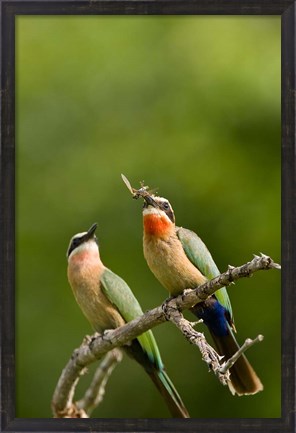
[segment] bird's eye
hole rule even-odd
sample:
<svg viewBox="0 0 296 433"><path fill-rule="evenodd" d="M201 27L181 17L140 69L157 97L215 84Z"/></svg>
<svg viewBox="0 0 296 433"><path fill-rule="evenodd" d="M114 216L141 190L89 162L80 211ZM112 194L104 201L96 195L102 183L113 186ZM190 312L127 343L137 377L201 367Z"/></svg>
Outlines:
<svg viewBox="0 0 296 433"><path fill-rule="evenodd" d="M169 209L169 203L168 202L164 202L163 204L163 208L167 210Z"/></svg>
<svg viewBox="0 0 296 433"><path fill-rule="evenodd" d="M78 238L73 239L73 243L72 241L74 247L75 247L79 245L80 239Z"/></svg>

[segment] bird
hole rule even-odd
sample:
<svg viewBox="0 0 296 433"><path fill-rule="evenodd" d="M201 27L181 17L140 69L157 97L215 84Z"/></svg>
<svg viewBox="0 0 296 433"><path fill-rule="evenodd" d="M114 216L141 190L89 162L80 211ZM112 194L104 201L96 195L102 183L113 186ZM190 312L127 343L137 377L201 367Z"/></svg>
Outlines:
<svg viewBox="0 0 296 433"><path fill-rule="evenodd" d="M122 176L125 183L136 199L140 196L144 199L143 212L143 224L144 228L143 243L144 256L151 271L159 281L169 292L171 296L179 295L186 289L192 289L219 275L219 270L205 244L196 233L188 229L176 226L174 211L169 201L165 198L149 193L148 187L143 187L139 190L132 189L126 177ZM239 346L234 335L236 331L231 304L226 288L222 287L211 296L191 308L192 313L203 321L209 330L219 355L224 356L223 360L227 360L237 352ZM229 389L233 395L251 395L263 390L262 383L244 354L242 354L230 369L230 380L228 384Z"/></svg>
<svg viewBox="0 0 296 433"><path fill-rule="evenodd" d="M124 280L102 264L100 256L98 240L95 234L98 223L94 223L88 231L76 234L71 238L67 252L68 264L67 273L69 282L76 300L83 313L97 333L103 333L107 330L114 329L121 326L143 314L141 307L130 288ZM172 416L178 418L190 418L189 414L181 398L165 370L156 341L150 329L123 347L124 351L141 365L150 377L163 398Z"/></svg>

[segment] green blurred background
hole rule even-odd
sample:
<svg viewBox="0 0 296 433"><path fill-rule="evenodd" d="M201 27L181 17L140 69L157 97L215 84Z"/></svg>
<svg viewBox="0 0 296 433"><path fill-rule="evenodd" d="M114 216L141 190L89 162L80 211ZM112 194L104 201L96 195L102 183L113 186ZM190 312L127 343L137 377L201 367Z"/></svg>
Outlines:
<svg viewBox="0 0 296 433"><path fill-rule="evenodd" d="M51 417L50 401L57 381L73 350L92 329L77 306L66 278L66 251L71 235L88 229L95 220L99 225L98 234L103 262L128 282L145 310L158 306L168 295L148 269L142 254L142 231L141 202L132 200L120 177L123 172L136 187L143 180L172 202L178 224L196 231L207 245L221 271L226 270L228 264L239 265L251 259L254 253L264 252L280 262L280 19L271 17L39 17L21 16L16 21L17 181L17 333L16 337L17 367L17 417ZM187 343L174 326L167 323L154 330L167 369L193 417L280 417L280 272L261 272L229 288L240 343L262 332L265 341L248 351L248 356L265 386L264 392L252 397L234 397L207 370L197 349ZM122 418L168 417L169 413L149 378L139 366L126 357L111 376L104 400L92 416ZM81 379L77 395L78 399L92 377L88 374Z"/></svg>

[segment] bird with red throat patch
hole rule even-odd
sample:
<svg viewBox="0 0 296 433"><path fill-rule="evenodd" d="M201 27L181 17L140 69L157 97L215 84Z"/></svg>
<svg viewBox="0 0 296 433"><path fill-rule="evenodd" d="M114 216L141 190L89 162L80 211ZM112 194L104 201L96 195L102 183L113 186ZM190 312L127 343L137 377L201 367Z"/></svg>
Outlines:
<svg viewBox="0 0 296 433"><path fill-rule="evenodd" d="M206 246L195 232L175 225L175 215L171 205L167 199L156 195L149 192L148 187L142 185L140 189L132 188L127 178L122 175L123 180L135 199L140 197L144 198L143 212L143 226L144 230L143 241L144 256L151 271L172 296L180 295L185 289L192 289L221 274ZM190 309L195 316L202 320L208 328L218 352L226 360L232 357L237 351L239 347L234 334L236 332L230 300L226 289L224 286L202 302L198 303ZM230 380L228 384L230 390L233 395L246 395L255 394L263 389L262 383L244 354L242 354L230 369Z"/></svg>

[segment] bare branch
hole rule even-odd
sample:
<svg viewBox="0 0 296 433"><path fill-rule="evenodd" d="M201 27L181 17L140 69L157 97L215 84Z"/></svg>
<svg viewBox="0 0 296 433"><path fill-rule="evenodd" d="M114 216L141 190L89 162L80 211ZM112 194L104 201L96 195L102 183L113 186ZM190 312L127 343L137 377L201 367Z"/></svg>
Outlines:
<svg viewBox="0 0 296 433"><path fill-rule="evenodd" d="M281 266L273 261L270 257L261 253L261 256L254 255L253 260L239 267L228 266L228 270L216 277L193 290L187 290L176 298L176 305L181 310L189 308L197 303L205 300L209 296L222 287L227 286L241 278L250 277L256 272L262 270L281 269Z"/></svg>
<svg viewBox="0 0 296 433"><path fill-rule="evenodd" d="M276 263L268 256L261 254L261 256L254 256L253 260L239 267L235 267L229 266L226 272L196 288L186 290L179 296L166 300L163 305L146 312L146 313L123 326L114 330L108 330L102 335L96 334L90 339L84 340L81 346L73 352L71 358L64 369L60 377L53 396L52 403L52 409L55 417L61 417L69 416L75 406L78 413L74 412L74 417L82 417L85 413L83 409L77 407L72 403L75 387L86 366L98 359L108 352L116 347L122 346L148 330L168 320L166 311L171 310L181 311L189 308L198 303L203 301L209 296L219 289L232 283L240 278L246 277L250 277L259 270L280 269L280 265ZM194 338L201 351L203 359L210 365L214 372L220 371L219 355L206 343L203 334L196 332L190 324L191 329L188 335L193 331ZM180 319L184 330L188 324L182 322L182 316ZM225 375L230 367L224 368L225 372L220 374ZM215 366L219 363L219 368Z"/></svg>
<svg viewBox="0 0 296 433"><path fill-rule="evenodd" d="M249 348L256 343L263 341L264 336L259 335L252 341L249 337L231 358L221 364L221 360L223 360L223 356L220 356L216 351L206 340L204 334L196 331L192 327L199 322L191 322L185 319L182 314L178 309L166 306L166 310L165 313L168 320L175 324L189 342L197 346L201 352L202 358L207 364L210 370L212 370L222 384L227 385L230 380L230 369L241 355Z"/></svg>
<svg viewBox="0 0 296 433"><path fill-rule="evenodd" d="M220 361L224 358L219 355L213 347L209 345L203 333L198 332L192 328L197 322L192 323L185 318L179 310L173 307L169 307L166 305L164 309L165 310L165 314L168 320L175 324L177 328L181 331L185 338L192 344L197 346L200 351L202 358L202 360L206 362L210 370L212 370L222 384L225 385L230 381L230 377L229 368L221 373L221 365Z"/></svg>
<svg viewBox="0 0 296 433"><path fill-rule="evenodd" d="M88 415L100 404L103 399L105 392L105 388L109 378L112 372L116 366L122 359L122 350L115 348L106 354L104 358L97 369L95 373L92 381L83 398L76 402L76 407L85 411Z"/></svg>
<svg viewBox="0 0 296 433"><path fill-rule="evenodd" d="M120 349L115 348L106 354L100 364L95 373L92 381L83 398L75 403L73 401L76 386L80 376L84 374L87 370L86 368L77 364L77 370L75 367L75 359L77 351L84 347L92 344L92 341L100 335L96 333L93 337L85 336L80 348L74 351L70 361L64 369L56 388L52 401L52 409L55 417L62 418L88 418L92 410L99 405L103 398L107 382L112 372L116 366L122 359L122 353ZM76 372L78 376L75 378ZM71 383L74 378L75 380ZM91 360L88 364L92 362Z"/></svg>
<svg viewBox="0 0 296 433"><path fill-rule="evenodd" d="M244 352L255 344L259 342L262 342L264 338L263 335L258 335L254 340L250 339L251 338L246 339L244 343L238 350L234 355L221 365L220 372L222 374L223 374L229 370L234 364L237 360Z"/></svg>

